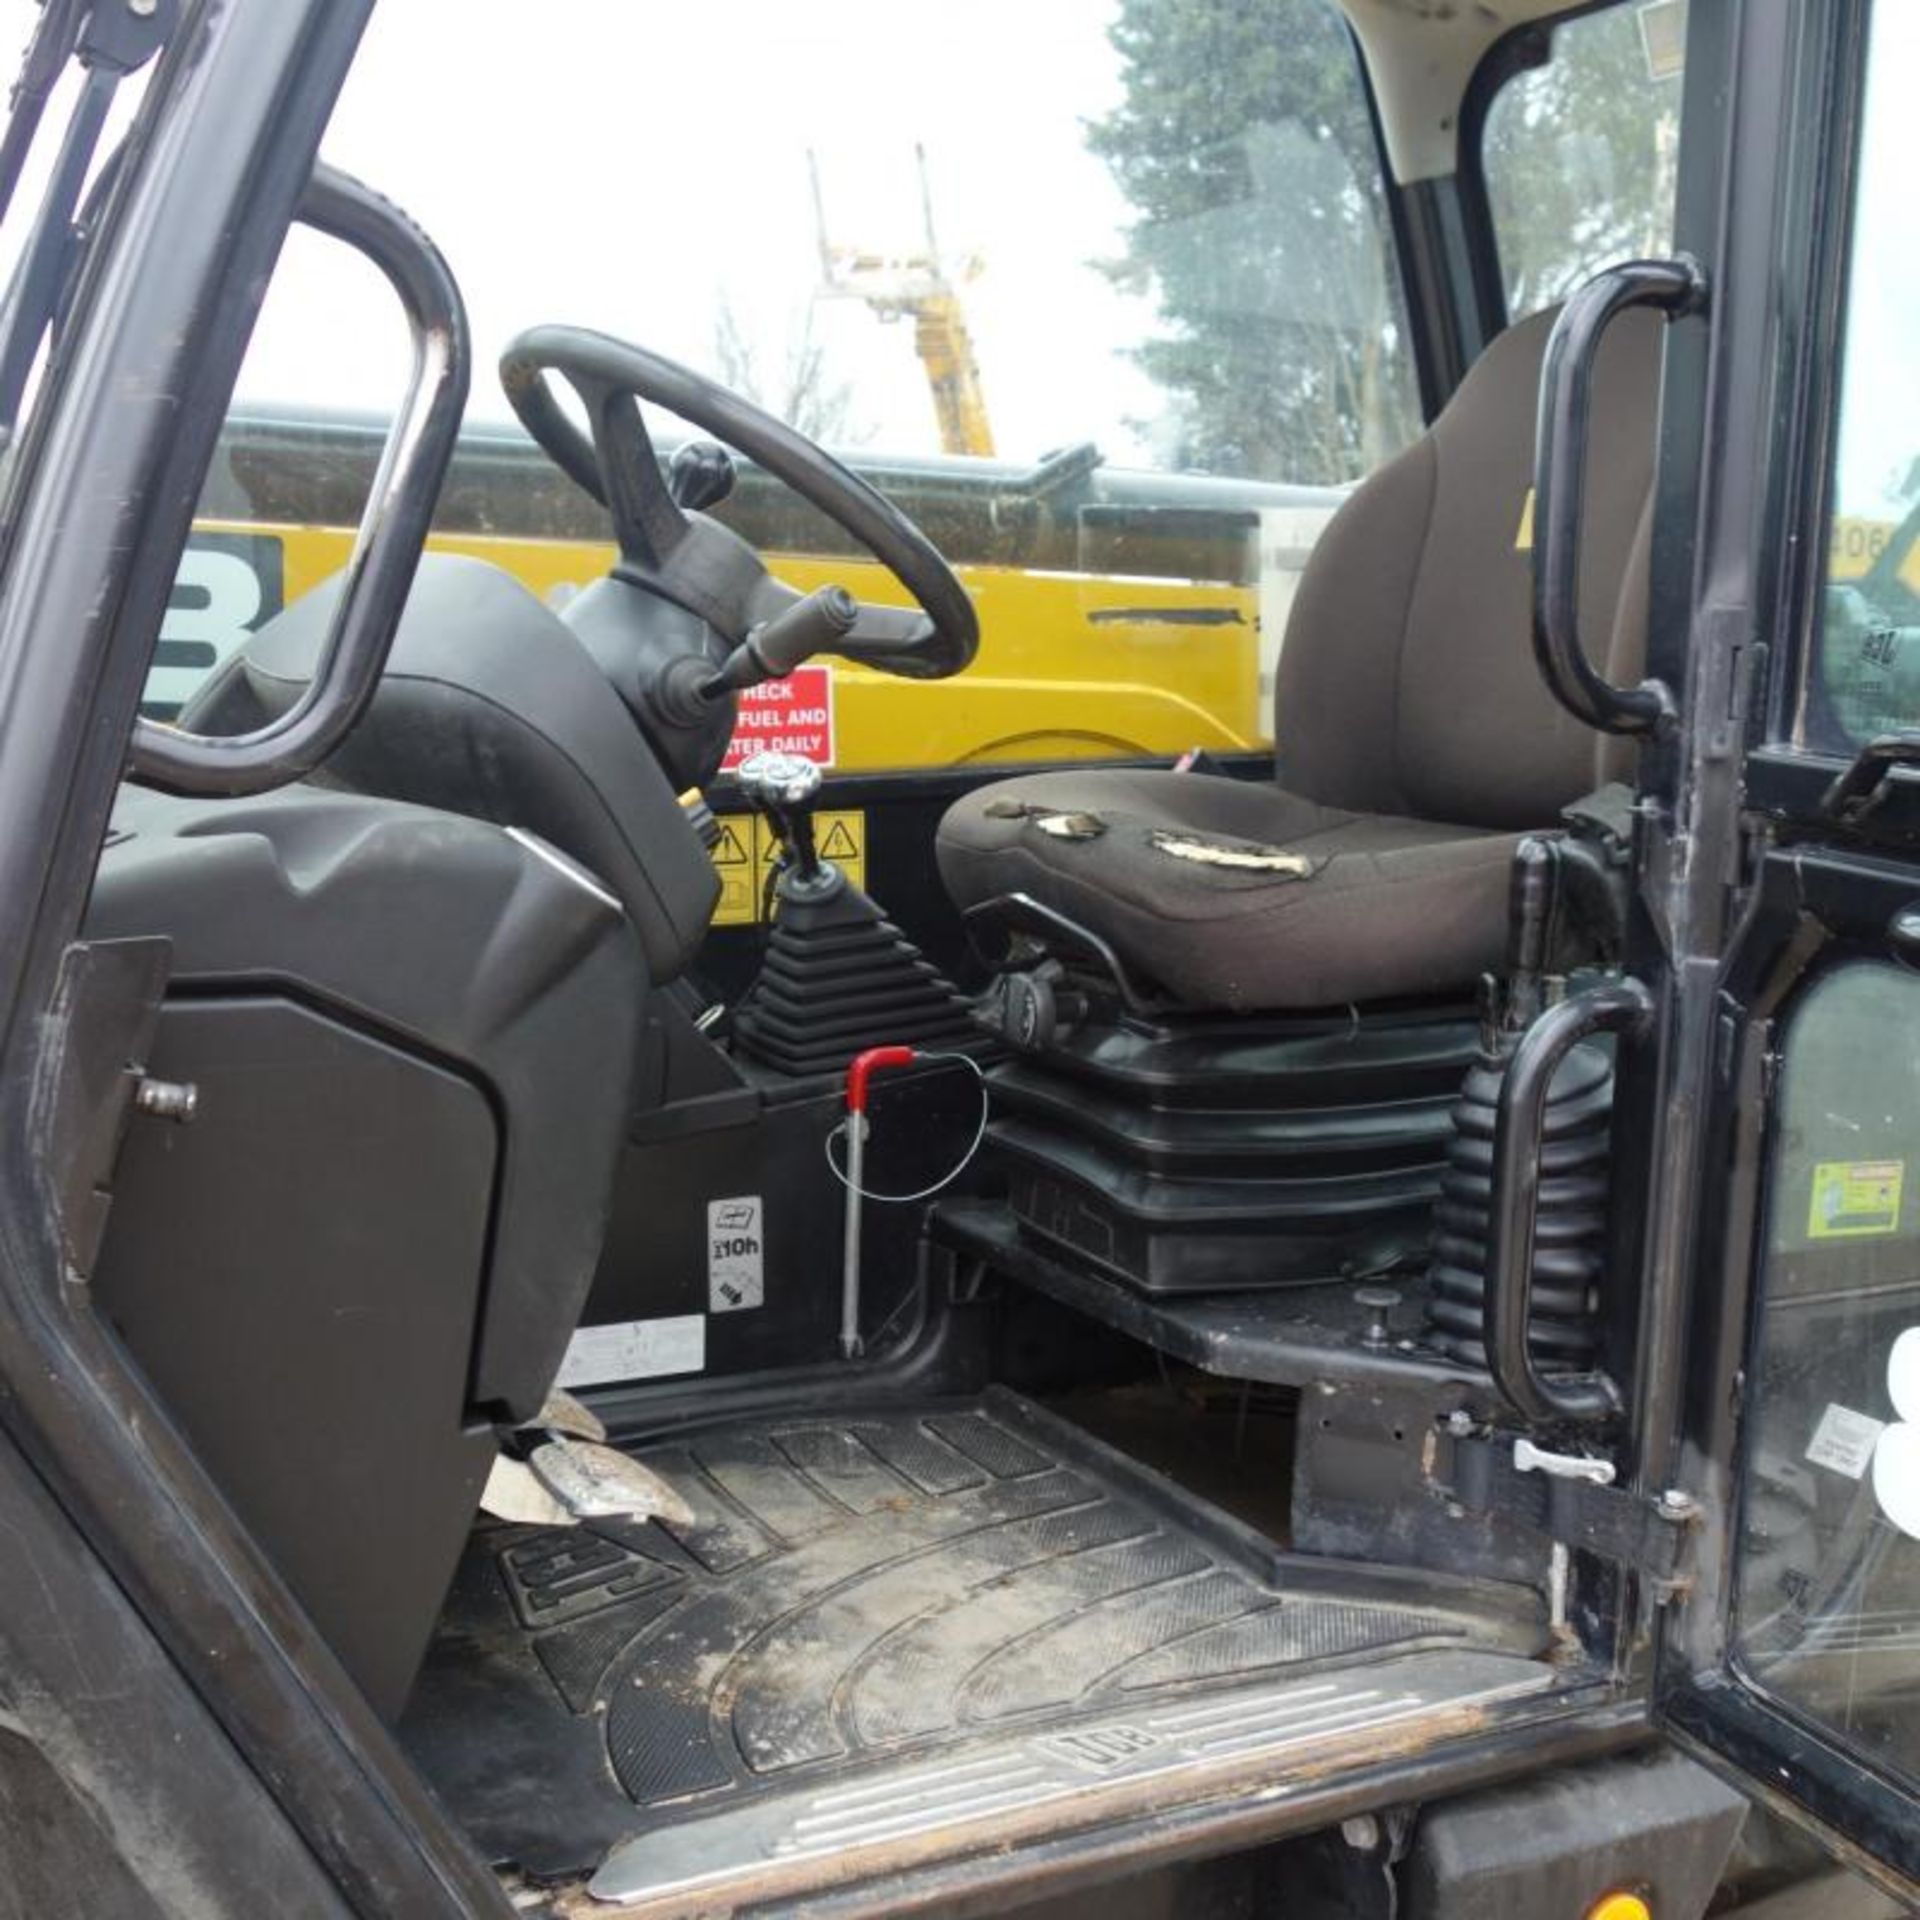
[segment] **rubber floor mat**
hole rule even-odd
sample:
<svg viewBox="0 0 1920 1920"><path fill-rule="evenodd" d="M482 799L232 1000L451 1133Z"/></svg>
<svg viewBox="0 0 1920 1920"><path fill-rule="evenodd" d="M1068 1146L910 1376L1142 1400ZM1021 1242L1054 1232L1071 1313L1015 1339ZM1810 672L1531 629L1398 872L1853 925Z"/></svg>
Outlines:
<svg viewBox="0 0 1920 1920"><path fill-rule="evenodd" d="M599 1523L590 1530L489 1526L475 1534L401 1731L419 1764L489 1857L543 1878L584 1871L649 1827L886 1758L928 1753L998 1726L1070 1724L1121 1704L1151 1706L1264 1674L1312 1672L1424 1647L1475 1646L1531 1654L1543 1638L1531 1597L1441 1579L1278 1556L1230 1520L1015 1397L1000 1393L916 1411L765 1419L634 1449L690 1502L692 1527Z"/></svg>

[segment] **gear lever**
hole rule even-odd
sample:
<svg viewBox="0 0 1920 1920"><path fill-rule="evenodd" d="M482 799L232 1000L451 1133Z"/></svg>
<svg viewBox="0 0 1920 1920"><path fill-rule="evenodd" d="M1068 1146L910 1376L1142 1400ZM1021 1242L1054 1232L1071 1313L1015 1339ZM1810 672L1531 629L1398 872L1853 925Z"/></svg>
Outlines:
<svg viewBox="0 0 1920 1920"><path fill-rule="evenodd" d="M820 882L826 871L817 852L813 816L823 776L819 765L796 754L769 750L754 754L739 767L737 777L745 798L768 818L781 845L786 876L804 887Z"/></svg>
<svg viewBox="0 0 1920 1920"><path fill-rule="evenodd" d="M779 843L781 857L761 969L736 1008L735 1037L739 1053L789 1075L845 1071L853 1057L874 1047L902 1046L962 1053L983 1040L957 990L884 915L840 863L819 854L815 813L823 778L820 766L791 752L767 750L747 758L736 773L742 797L765 819Z"/></svg>

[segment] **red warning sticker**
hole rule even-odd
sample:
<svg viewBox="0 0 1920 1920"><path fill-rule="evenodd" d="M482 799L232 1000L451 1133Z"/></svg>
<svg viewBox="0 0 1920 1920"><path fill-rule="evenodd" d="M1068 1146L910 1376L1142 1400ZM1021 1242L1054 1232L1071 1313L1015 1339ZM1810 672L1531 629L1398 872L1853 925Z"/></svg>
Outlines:
<svg viewBox="0 0 1920 1920"><path fill-rule="evenodd" d="M721 771L730 771L761 750L793 753L827 767L834 763L833 684L831 670L822 664L797 668L791 675L752 688L741 694L736 724Z"/></svg>

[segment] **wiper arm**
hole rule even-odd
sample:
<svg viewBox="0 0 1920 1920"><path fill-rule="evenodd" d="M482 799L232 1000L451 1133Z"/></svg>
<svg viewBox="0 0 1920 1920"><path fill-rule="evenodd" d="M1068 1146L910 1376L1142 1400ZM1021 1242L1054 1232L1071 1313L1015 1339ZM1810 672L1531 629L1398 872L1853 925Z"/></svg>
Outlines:
<svg viewBox="0 0 1920 1920"><path fill-rule="evenodd" d="M170 36L179 16L179 0L153 0L144 13L122 0L43 0L43 12L11 93L12 111L0 149L0 219L5 216L36 135L47 98L69 62L77 59L87 76L67 127L47 191L0 308L0 448L10 444L17 424L20 401L41 340L57 314L78 240L74 217L118 84L149 61Z"/></svg>
<svg viewBox="0 0 1920 1920"><path fill-rule="evenodd" d="M9 116L4 135L0 135L0 220L5 217L38 128L47 98L74 51L89 0L42 0L42 11L24 55L22 65L9 93Z"/></svg>

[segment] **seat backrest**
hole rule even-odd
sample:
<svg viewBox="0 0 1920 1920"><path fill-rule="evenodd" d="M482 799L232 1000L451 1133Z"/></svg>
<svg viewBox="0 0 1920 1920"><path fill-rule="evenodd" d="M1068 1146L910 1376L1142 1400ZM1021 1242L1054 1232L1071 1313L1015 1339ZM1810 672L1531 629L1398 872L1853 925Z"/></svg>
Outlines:
<svg viewBox="0 0 1920 1920"><path fill-rule="evenodd" d="M1299 584L1278 665L1276 730L1279 781L1288 790L1330 806L1511 830L1555 825L1560 809L1618 771L1618 753L1552 700L1531 655L1530 496L1540 369L1555 314L1551 309L1514 324L1487 348L1425 436L1359 486L1327 527ZM1630 577L1643 566L1655 443L1662 322L1653 313L1628 312L1609 329L1596 362L1585 494L1580 605L1583 632L1601 667L1614 679L1637 677L1644 654L1644 595Z"/></svg>

